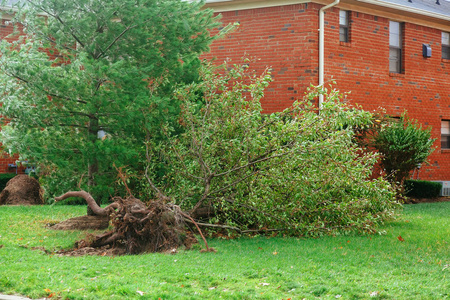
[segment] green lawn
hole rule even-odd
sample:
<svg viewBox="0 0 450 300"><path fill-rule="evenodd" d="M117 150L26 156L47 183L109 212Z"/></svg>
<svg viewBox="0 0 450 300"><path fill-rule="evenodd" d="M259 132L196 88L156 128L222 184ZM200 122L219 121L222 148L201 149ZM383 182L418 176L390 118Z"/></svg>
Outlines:
<svg viewBox="0 0 450 300"><path fill-rule="evenodd" d="M231 240L210 239L209 245L217 249L218 253L201 253L197 251L182 251L176 255L162 254L150 254L135 256L109 257L60 257L56 255L48 255L39 250L31 250L32 247L43 247L49 250L70 247L76 239L83 237L83 232L63 232L47 230L44 225L84 214L86 208L72 206L0 207L0 261L0 292L8 294L20 294L35 298L53 295L52 299L216 299L414 299L450 299L450 202L428 204L406 205L400 219L384 226L385 235L324 237L319 239L273 238L260 237Z"/></svg>

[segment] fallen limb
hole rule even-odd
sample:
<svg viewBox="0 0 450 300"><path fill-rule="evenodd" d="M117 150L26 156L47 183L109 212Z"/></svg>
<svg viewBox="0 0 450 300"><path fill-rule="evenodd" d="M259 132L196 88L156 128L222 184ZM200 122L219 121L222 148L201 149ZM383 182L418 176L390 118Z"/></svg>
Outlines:
<svg viewBox="0 0 450 300"><path fill-rule="evenodd" d="M198 225L194 220L193 218L192 218L188 215L182 212L181 213L182 215L190 220L196 227L203 240L205 244L206 250L206 252L215 252L217 251L213 248L209 248L208 244Z"/></svg>
<svg viewBox="0 0 450 300"><path fill-rule="evenodd" d="M239 232L242 233L242 230L237 227L230 226L226 225L213 224L205 223L196 222L196 223L198 226L207 227L218 228L234 230ZM188 218L187 222L195 224L189 219Z"/></svg>
<svg viewBox="0 0 450 300"><path fill-rule="evenodd" d="M107 216L109 211L104 208L102 208L96 203L94 199L88 192L84 191L70 191L58 197L55 197L55 201L58 202L66 199L72 197L79 197L83 198L94 213L96 215L103 216Z"/></svg>

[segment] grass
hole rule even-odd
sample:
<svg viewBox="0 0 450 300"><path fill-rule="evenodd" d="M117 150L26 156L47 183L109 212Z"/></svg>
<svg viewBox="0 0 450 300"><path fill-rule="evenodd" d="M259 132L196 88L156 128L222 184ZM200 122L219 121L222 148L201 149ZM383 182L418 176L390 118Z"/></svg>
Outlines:
<svg viewBox="0 0 450 300"><path fill-rule="evenodd" d="M81 231L66 232L47 230L44 225L85 214L85 208L70 206L0 207L0 273L0 292L8 294L20 294L34 298L52 296L52 299L199 299L373 299L450 299L450 220L448 216L450 202L428 204L406 205L401 217L396 221L383 226L384 235L323 237L318 239L276 238L261 237L232 240L210 239L209 244L217 249L219 253L201 253L197 251L182 251L175 255L163 254L148 254L136 256L108 257L61 257L30 249L37 246L52 250L70 247L74 241L85 236Z"/></svg>

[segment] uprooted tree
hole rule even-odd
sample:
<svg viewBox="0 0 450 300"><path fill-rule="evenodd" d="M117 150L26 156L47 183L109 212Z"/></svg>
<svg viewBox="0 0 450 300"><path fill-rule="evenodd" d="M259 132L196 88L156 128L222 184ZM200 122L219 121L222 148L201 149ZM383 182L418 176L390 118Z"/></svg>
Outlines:
<svg viewBox="0 0 450 300"><path fill-rule="evenodd" d="M267 115L263 115L260 102L264 89L271 80L270 74L255 75L245 66L237 66L219 72L208 66L201 71L202 82L181 86L174 95L183 105L179 121L185 131L177 132L168 124L160 127L166 138L155 144L149 130L145 146L147 167L144 174L134 172L131 168L118 170L124 184L133 176L141 179L140 201L131 196L132 192L128 188L129 198L119 198L105 209L98 210L97 214L109 214L114 230L89 240L89 246L105 246L127 245L129 252L154 251L182 245L186 235L185 221L208 230L219 230L237 234L281 232L288 235L307 236L353 232L376 233L376 226L392 216L398 206L391 185L383 179L369 179L378 154L365 152L356 144L354 133L372 125L374 119L371 113L343 104L341 94L334 90L312 89L303 99L284 111ZM319 113L313 103L319 93L325 94L326 99ZM157 176L159 170L164 170L164 176Z"/></svg>

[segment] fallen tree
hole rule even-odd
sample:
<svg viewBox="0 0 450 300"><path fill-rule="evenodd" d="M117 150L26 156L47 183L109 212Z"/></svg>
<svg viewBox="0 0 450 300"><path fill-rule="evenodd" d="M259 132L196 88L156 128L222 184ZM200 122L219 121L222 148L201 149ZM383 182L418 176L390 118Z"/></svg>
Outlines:
<svg viewBox="0 0 450 300"><path fill-rule="evenodd" d="M237 233L268 233L279 232L293 236L311 236L343 234L350 232L375 233L377 225L392 217L399 206L395 199L395 191L384 178L372 179L373 168L379 159L379 155L362 148L355 137L378 124L374 114L347 103L346 96L334 89L328 90L322 87L312 87L303 99L294 102L292 106L281 112L264 115L260 101L272 78L269 70L262 74L255 74L247 63L240 66L225 66L225 70L203 69L201 82L179 88L176 95L182 106L179 122L184 130L180 133L167 125L160 130L167 136L163 142L154 143L149 131L147 141L147 172L142 178L149 188L143 193L155 196L160 194L154 183L175 203L211 230L231 230ZM319 113L315 104L320 93L325 97ZM163 169L166 174L161 178L154 174Z"/></svg>
<svg viewBox="0 0 450 300"><path fill-rule="evenodd" d="M185 241L190 238L188 225L224 234L282 233L293 236L312 236L346 234L351 232L376 233L378 225L393 217L399 204L395 199L395 192L390 183L381 178L371 179L373 167L379 158L378 154L365 151L356 143L355 134L374 124L374 115L359 108L342 103L343 97L337 90L327 91L321 88L311 90L302 101L298 101L283 112L263 116L260 100L271 78L269 72L259 76L249 74L246 66L236 66L219 75L208 68L203 70L201 83L182 87L176 94L182 106L179 122L184 130L178 132L168 124L160 126L165 139L157 142L151 136L151 131L147 130L145 170L141 172L128 168L117 168L119 178L129 195L126 199L114 198L114 202L105 208L99 208L88 194L70 192L67 196L82 196L97 215L108 215L113 229L99 236L89 238L78 243L78 247L122 247L125 253L168 251L186 245ZM131 191L126 184L130 178L138 178L141 189ZM325 100L319 114L313 102L319 94L324 94ZM135 198L137 194L142 201Z"/></svg>

